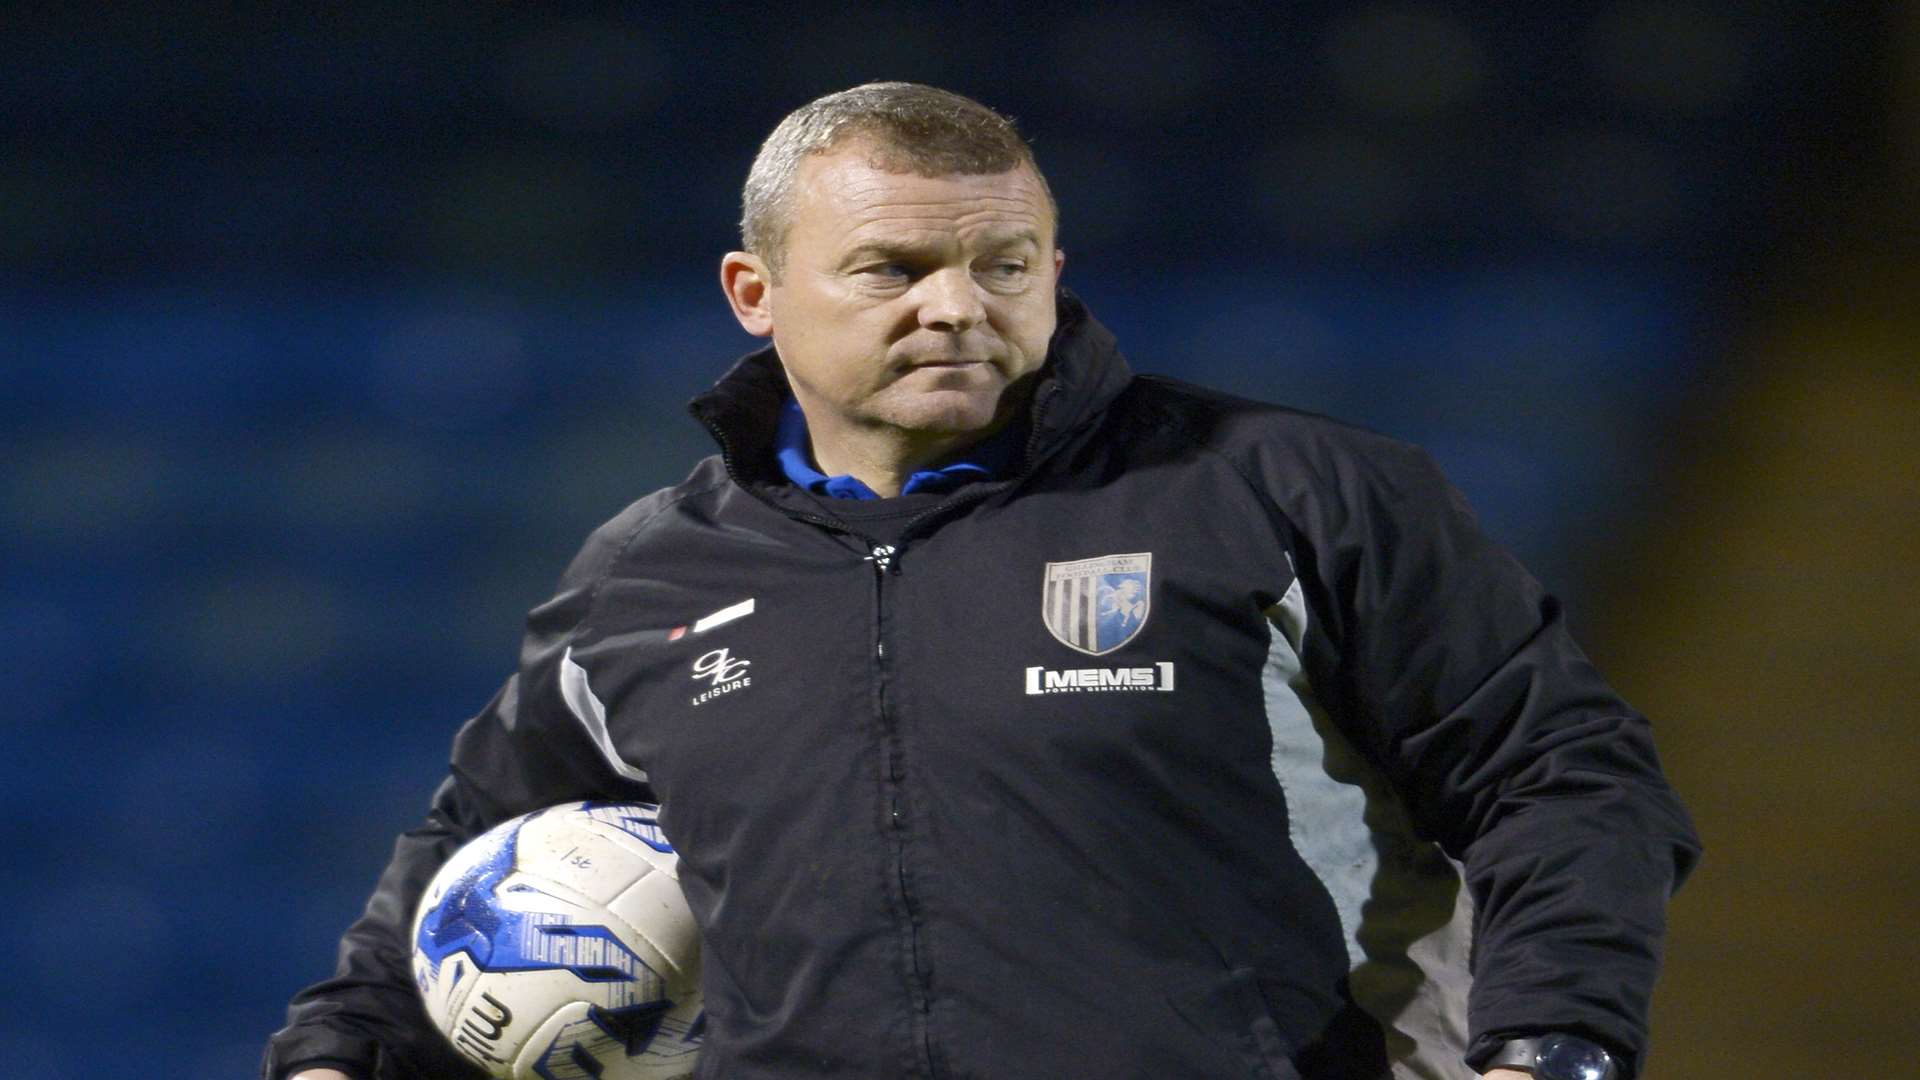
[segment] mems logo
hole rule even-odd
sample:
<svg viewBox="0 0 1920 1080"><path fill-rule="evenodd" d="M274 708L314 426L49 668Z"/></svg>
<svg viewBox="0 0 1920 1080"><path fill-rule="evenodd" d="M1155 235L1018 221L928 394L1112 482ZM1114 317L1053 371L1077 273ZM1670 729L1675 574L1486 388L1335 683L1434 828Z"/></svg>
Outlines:
<svg viewBox="0 0 1920 1080"><path fill-rule="evenodd" d="M1029 695L1080 692L1145 691L1173 691L1175 687L1174 663L1162 661L1146 667L1110 668L1095 668L1052 670L1036 666L1025 668L1025 693Z"/></svg>

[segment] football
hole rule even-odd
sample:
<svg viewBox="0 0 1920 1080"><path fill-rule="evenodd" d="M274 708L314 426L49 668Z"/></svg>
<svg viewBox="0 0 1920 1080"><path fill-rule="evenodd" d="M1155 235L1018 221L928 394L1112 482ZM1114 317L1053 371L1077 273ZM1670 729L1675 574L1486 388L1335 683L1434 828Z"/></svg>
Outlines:
<svg viewBox="0 0 1920 1080"><path fill-rule="evenodd" d="M658 807L649 804L584 802L549 807L502 823L463 846L437 873L422 898L413 923L413 971L429 1016L461 1054L501 1080L669 1080L691 1076L704 1027L698 983L699 932L678 885L677 857L658 824Z"/></svg>

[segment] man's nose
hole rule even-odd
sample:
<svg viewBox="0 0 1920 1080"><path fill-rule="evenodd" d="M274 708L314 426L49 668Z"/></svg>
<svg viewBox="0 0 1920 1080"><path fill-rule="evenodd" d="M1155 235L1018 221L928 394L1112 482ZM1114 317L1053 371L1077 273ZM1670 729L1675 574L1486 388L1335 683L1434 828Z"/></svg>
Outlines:
<svg viewBox="0 0 1920 1080"><path fill-rule="evenodd" d="M925 275L918 285L923 293L919 311L920 323L924 328L953 333L963 332L984 320L986 312L977 285L969 269L964 267L950 267Z"/></svg>

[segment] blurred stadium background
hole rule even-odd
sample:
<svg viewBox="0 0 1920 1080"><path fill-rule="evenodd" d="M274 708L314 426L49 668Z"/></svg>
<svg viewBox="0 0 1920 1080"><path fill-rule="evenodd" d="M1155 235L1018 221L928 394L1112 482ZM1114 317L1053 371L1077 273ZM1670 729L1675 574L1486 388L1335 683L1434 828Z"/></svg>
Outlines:
<svg viewBox="0 0 1920 1080"><path fill-rule="evenodd" d="M1920 20L1912 7L1777 0L1740 4L1626 2L1063 5L626 5L581 13L505 4L8 7L0 23L0 659L10 973L0 990L0 1073L17 1078L248 1076L290 993L330 968L333 943L441 772L449 734L509 670L520 624L590 528L710 450L681 407L751 343L727 317L713 279L756 142L785 111L816 94L873 78L917 78L972 94L1018 117L1061 199L1069 282L1120 335L1135 365L1345 417L1428 445L1503 540L1563 595L1600 664L1656 722L1669 767L1706 833L1710 860L1678 902L1650 1077L1894 1076L1916 1060L1916 771L1920 486Z"/></svg>

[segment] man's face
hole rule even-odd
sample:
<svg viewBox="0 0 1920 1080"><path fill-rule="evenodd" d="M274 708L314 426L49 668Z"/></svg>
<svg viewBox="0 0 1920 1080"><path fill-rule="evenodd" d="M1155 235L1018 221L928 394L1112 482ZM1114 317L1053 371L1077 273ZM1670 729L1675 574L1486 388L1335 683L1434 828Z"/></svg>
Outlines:
<svg viewBox="0 0 1920 1080"><path fill-rule="evenodd" d="M800 404L815 431L892 428L919 436L961 436L990 427L1016 403L1001 399L1008 386L1041 367L1056 320L1054 296L1061 258L1053 245L1053 214L1037 176L1025 166L1000 174L929 177L883 171L867 164L867 148L857 143L801 162L781 281L767 284L765 306L770 332Z"/></svg>

